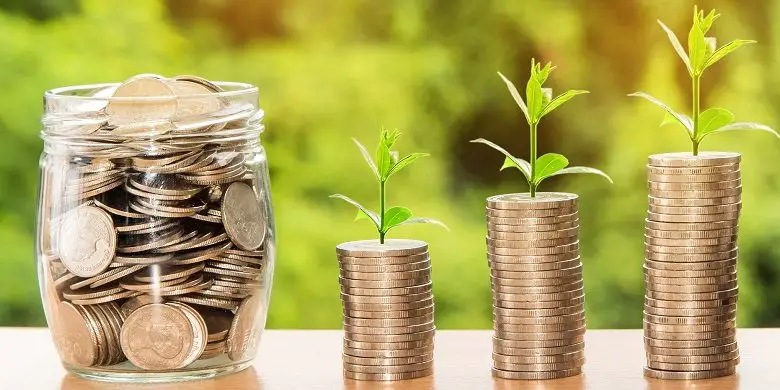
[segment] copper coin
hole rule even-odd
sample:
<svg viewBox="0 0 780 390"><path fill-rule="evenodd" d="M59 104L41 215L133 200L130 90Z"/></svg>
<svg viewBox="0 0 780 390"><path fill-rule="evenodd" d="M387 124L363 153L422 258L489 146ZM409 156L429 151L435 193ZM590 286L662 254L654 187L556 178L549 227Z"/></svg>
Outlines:
<svg viewBox="0 0 780 390"><path fill-rule="evenodd" d="M665 198L681 199L696 198L701 198L705 199L714 198L721 198L742 195L742 186L734 188L713 190L682 190L678 191L649 189L648 192L649 196Z"/></svg>
<svg viewBox="0 0 780 390"><path fill-rule="evenodd" d="M418 371L397 373L368 373L348 371L344 370L344 376L349 379L375 381L392 381L409 380L429 376L433 374L433 367Z"/></svg>
<svg viewBox="0 0 780 390"><path fill-rule="evenodd" d="M583 288L583 282L580 280L573 283L547 286L534 286L530 287L522 286L505 286L497 282L492 285L493 292L499 294L543 294L560 293L569 291L580 290ZM493 295L497 297L498 295Z"/></svg>
<svg viewBox="0 0 780 390"><path fill-rule="evenodd" d="M648 187L651 191L713 191L730 189L740 187L742 183L740 177L729 181L705 182L658 182L648 181Z"/></svg>
<svg viewBox="0 0 780 390"><path fill-rule="evenodd" d="M577 351L552 355L521 356L515 355L505 355L493 352L492 357L493 361L497 362L513 364L548 364L572 361L573 360L584 359L584 348Z"/></svg>
<svg viewBox="0 0 780 390"><path fill-rule="evenodd" d="M570 324L573 322L585 320L585 313L584 310L573 314L559 316L537 317L500 316L494 316L494 324L521 325L539 325L562 324Z"/></svg>
<svg viewBox="0 0 780 390"><path fill-rule="evenodd" d="M705 183L724 182L734 180L741 177L741 173L738 167L725 172L719 173L699 173L693 174L687 173L663 174L648 172L648 181L651 182L674 183Z"/></svg>
<svg viewBox="0 0 780 390"><path fill-rule="evenodd" d="M371 265L349 264L345 263L340 265L340 270L343 272L358 273L392 273L416 271L424 269L430 269L431 261L427 259L422 262L393 265Z"/></svg>
<svg viewBox="0 0 780 390"><path fill-rule="evenodd" d="M487 228L489 232L502 233L516 233L521 234L541 232L546 232L577 228L579 227L579 220L576 219L550 224L540 225L517 225L496 223L490 220L487 223Z"/></svg>
<svg viewBox="0 0 780 390"><path fill-rule="evenodd" d="M433 353L405 357L385 358L369 358L352 356L347 354L343 354L343 362L354 365L383 366L393 366L414 364L418 364L431 361L433 360Z"/></svg>
<svg viewBox="0 0 780 390"><path fill-rule="evenodd" d="M568 215L577 212L577 206L572 206L570 207L563 207L551 209L516 209L512 210L500 209L496 209L488 207L485 208L487 218L499 217L500 218L532 218L553 217L563 215Z"/></svg>
<svg viewBox="0 0 780 390"><path fill-rule="evenodd" d="M564 378L579 375L583 372L581 367L576 367L576 368L552 371L508 371L495 368L492 368L492 375L497 378L513 380L547 380Z"/></svg>
<svg viewBox="0 0 780 390"><path fill-rule="evenodd" d="M548 225L574 221L578 219L578 212L573 212L573 213L548 217L533 217L523 218L501 217L488 217L486 221L490 224L499 225L514 225L518 226L541 225Z"/></svg>
<svg viewBox="0 0 780 390"><path fill-rule="evenodd" d="M736 342L735 333L727 336L709 339L689 340L666 340L650 338L645 336L644 340L646 347L677 348L678 349L705 348L722 346L732 344Z"/></svg>
<svg viewBox="0 0 780 390"><path fill-rule="evenodd" d="M715 246L732 244L736 242L736 235L726 237L716 238L678 239L668 239L645 236L645 243L649 245L678 247L697 246Z"/></svg>
<svg viewBox="0 0 780 390"><path fill-rule="evenodd" d="M337 246L337 252L339 256L364 258L381 257L403 257L420 254L427 252L428 246L425 242L413 240L407 240L389 239L383 244L379 244L379 242L374 240L357 241L342 243Z"/></svg>
<svg viewBox="0 0 780 390"><path fill-rule="evenodd" d="M695 380L708 379L734 375L736 372L736 367L731 367L717 370L697 371L675 371L657 370L646 367L644 369L644 374L646 377L664 380Z"/></svg>
<svg viewBox="0 0 780 390"><path fill-rule="evenodd" d="M647 346L645 347L647 354L673 356L694 356L717 355L723 354L738 350L738 346L736 342L728 344L710 347L692 348L670 348Z"/></svg>
<svg viewBox="0 0 780 390"><path fill-rule="evenodd" d="M693 363L689 364L681 363L665 363L653 361L648 361L647 363L648 367L656 370L679 371L702 371L726 369L737 366L741 360L738 357L727 361L707 363Z"/></svg>
<svg viewBox="0 0 780 390"><path fill-rule="evenodd" d="M700 152L696 157L689 153L673 153L657 154L649 156L648 161L648 166L659 167L707 167L738 164L741 160L741 155L737 153L725 152Z"/></svg>
<svg viewBox="0 0 780 390"><path fill-rule="evenodd" d="M545 332L537 332L535 331L531 333L503 331L494 331L494 337L506 340L525 341L557 340L562 339L570 339L576 336L584 335L585 331L585 327L584 326L578 329L570 329L561 331Z"/></svg>
<svg viewBox="0 0 780 390"><path fill-rule="evenodd" d="M662 197L648 196L648 203L652 205L678 207L695 207L714 206L741 202L741 195L735 195L733 196L729 196L718 198L666 198Z"/></svg>
<svg viewBox="0 0 780 390"><path fill-rule="evenodd" d="M667 239L707 239L725 237L736 236L738 232L738 227L731 228L712 230L699 231L693 230L658 230L647 228L645 230L645 236Z"/></svg>
<svg viewBox="0 0 780 390"><path fill-rule="evenodd" d="M513 248L495 247L488 245L487 250L488 254L501 255L516 255L529 256L552 255L561 254L579 250L579 241L573 243L544 248Z"/></svg>
<svg viewBox="0 0 780 390"><path fill-rule="evenodd" d="M168 370L180 368L185 366L193 346L194 338L193 329L188 318L181 310L168 305L155 303L146 305L132 312L127 318L122 328L121 337L122 349L130 362L140 368L150 370ZM163 344L157 340L167 340Z"/></svg>
<svg viewBox="0 0 780 390"><path fill-rule="evenodd" d="M579 258L579 252L575 250L559 254L545 255L497 255L488 253L487 258L490 263L513 264L527 264L556 263L575 259Z"/></svg>
<svg viewBox="0 0 780 390"><path fill-rule="evenodd" d="M570 237L542 240L530 240L526 241L516 240L508 240L494 239L486 236L486 240L488 247L497 248L516 248L521 249L534 248L544 248L557 247L565 245L569 245L578 242L578 236L570 236Z"/></svg>
<svg viewBox="0 0 780 390"><path fill-rule="evenodd" d="M420 363L402 365L388 366L366 365L353 364L349 363L345 360L343 364L345 371L358 373L377 374L394 374L399 373L414 372L431 368L432 360Z"/></svg>
<svg viewBox="0 0 780 390"><path fill-rule="evenodd" d="M354 318L406 318L415 317L426 314L433 313L434 311L434 305L431 305L418 309L384 311L370 311L348 310L343 310L343 315L347 315Z"/></svg>
<svg viewBox="0 0 780 390"><path fill-rule="evenodd" d="M708 308L660 308L646 305L644 309L647 314L658 316L683 317L716 316L733 312L736 310L736 304L730 304L732 305L719 306Z"/></svg>
<svg viewBox="0 0 780 390"><path fill-rule="evenodd" d="M562 269L542 271L520 271L516 272L491 269L491 275L496 278L513 279L521 278L532 279L548 279L564 277L576 274L581 274L582 270L582 265L580 264L573 267Z"/></svg>
<svg viewBox="0 0 780 390"><path fill-rule="evenodd" d="M664 340L703 340L728 337L735 335L735 329L732 328L714 331L690 332L668 332L656 331L645 329L645 337Z"/></svg>
<svg viewBox="0 0 780 390"><path fill-rule="evenodd" d="M567 338L553 339L548 339L548 338L537 340L510 340L493 337L493 348L515 348L532 349L555 348L576 344L584 342L584 331L579 334L573 335Z"/></svg>
<svg viewBox="0 0 780 390"><path fill-rule="evenodd" d="M429 255L426 251L421 253L405 256L388 256L366 257L354 257L338 254L339 265L369 266L373 267L384 266L390 266L414 264L429 260Z"/></svg>
<svg viewBox="0 0 780 390"><path fill-rule="evenodd" d="M710 355L686 355L688 356L672 355L648 354L648 362L655 362L667 364L692 364L713 363L733 360L739 357L739 350L733 350L731 351Z"/></svg>
<svg viewBox="0 0 780 390"><path fill-rule="evenodd" d="M645 297L645 307L650 306L658 308L677 309L694 309L715 308L732 305L737 303L737 296L723 299L690 301L670 300L664 300Z"/></svg>
<svg viewBox="0 0 780 390"><path fill-rule="evenodd" d="M436 329L433 320L425 323L416 323L403 326L389 327L358 326L344 324L343 328L345 332L355 334L378 335L390 335L414 333Z"/></svg>
<svg viewBox="0 0 780 390"><path fill-rule="evenodd" d="M419 342L428 345L432 345L435 332L435 328L415 333L393 334L385 335L349 333L345 334L344 339L353 342L358 342L381 343L385 344L390 343L404 343Z"/></svg>
<svg viewBox="0 0 780 390"><path fill-rule="evenodd" d="M497 307L493 307L493 315L497 317L531 317L535 318L544 317L555 317L576 314L583 311L584 307L581 305L576 305L572 306L547 309L508 309Z"/></svg>
<svg viewBox="0 0 780 390"><path fill-rule="evenodd" d="M65 302L60 302L58 307L56 320L52 324L51 331L60 356L65 363L80 367L88 367L94 365L98 359L98 346L97 335L92 326L80 312L72 304Z"/></svg>
<svg viewBox="0 0 780 390"><path fill-rule="evenodd" d="M651 165L646 165L647 169L648 175L683 176L701 176L726 174L740 171L739 163L728 163L730 164L718 165L713 165L697 167L659 167Z"/></svg>
<svg viewBox="0 0 780 390"><path fill-rule="evenodd" d="M537 348L517 348L505 347L497 345L492 346L494 354L497 354L513 356L526 356L530 357L543 356L547 356L565 354L581 351L584 351L584 342L579 342L557 347Z"/></svg>
<svg viewBox="0 0 780 390"><path fill-rule="evenodd" d="M244 300L237 310L230 329L227 340L227 354L230 359L236 361L242 361L253 356L259 342L261 330L265 322L265 306L260 295L254 295Z"/></svg>
<svg viewBox="0 0 780 390"><path fill-rule="evenodd" d="M725 221L738 220L740 215L739 211L735 212L729 212L713 214L665 214L650 212L647 213L647 220L652 221L671 223L707 223Z"/></svg>
<svg viewBox="0 0 780 390"><path fill-rule="evenodd" d="M551 363L529 363L523 364L498 361L493 360L493 368L506 371L553 371L566 370L581 367L585 362L584 356L582 357L567 361Z"/></svg>
<svg viewBox="0 0 780 390"><path fill-rule="evenodd" d="M527 193L521 193L498 195L487 198L486 202L488 207L496 209L517 210L542 209L556 209L576 206L578 195L569 193L541 192L532 197Z"/></svg>
<svg viewBox="0 0 780 390"><path fill-rule="evenodd" d="M515 232L505 232L488 230L487 236L492 239L505 240L543 240L558 239L577 236L579 232L579 226L563 229L550 231L521 233Z"/></svg>

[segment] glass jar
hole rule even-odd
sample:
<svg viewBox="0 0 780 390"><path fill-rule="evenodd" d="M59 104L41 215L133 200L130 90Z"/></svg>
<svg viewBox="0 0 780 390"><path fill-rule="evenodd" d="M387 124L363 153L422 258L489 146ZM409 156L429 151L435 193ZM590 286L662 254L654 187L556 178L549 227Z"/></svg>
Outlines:
<svg viewBox="0 0 780 390"><path fill-rule="evenodd" d="M164 381L207 377L240 370L251 365L265 323L272 282L275 254L275 239L266 154L260 143L263 113L258 107L258 89L252 85L228 82L213 83L194 76L163 77L155 75L139 75L123 83L68 87L47 91L45 100L36 250L40 288L47 320L64 366L73 373L90 378L123 381Z"/></svg>

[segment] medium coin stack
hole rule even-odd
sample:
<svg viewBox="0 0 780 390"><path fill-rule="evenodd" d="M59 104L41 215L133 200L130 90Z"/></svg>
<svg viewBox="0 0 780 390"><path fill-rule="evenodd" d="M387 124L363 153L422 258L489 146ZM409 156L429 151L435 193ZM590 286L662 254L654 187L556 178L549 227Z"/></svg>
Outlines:
<svg viewBox="0 0 780 390"><path fill-rule="evenodd" d="M375 241L360 241L343 243L336 247L340 268L341 297L343 305L344 337L343 363L345 377L360 380L377 380L386 381L410 379L431 375L433 371L434 326L434 304L431 279L431 265L428 252L428 246L425 242L412 240L386 240L383 245Z"/></svg>
<svg viewBox="0 0 780 390"><path fill-rule="evenodd" d="M214 84L193 76L179 76L171 79L141 74L116 87L95 92L113 98L94 114L95 119L74 127L55 127L46 131L80 139L80 146L69 146L46 155L41 204L42 261L48 264L47 282L53 286L53 292L46 294L47 310L55 340L65 363L78 367L110 366L128 360L138 369L162 371L181 369L196 361L226 356L234 362L253 358L265 310L264 273L268 265L268 214L257 168L250 161L257 134L250 134L253 140L236 141L236 129L246 131L252 106L216 98L213 94L222 91ZM234 141L224 142L219 131L233 132ZM150 96L157 100L143 101Z"/></svg>
<svg viewBox="0 0 780 390"><path fill-rule="evenodd" d="M720 153L712 152L693 156L688 153L675 153L650 156L648 167L649 203L645 234L645 274L646 292L644 310L644 327L647 364L644 370L646 376L661 379L701 379L719 377L734 374L739 360L735 322L738 296L737 273L737 234L741 203L740 155L735 153Z"/></svg>
<svg viewBox="0 0 780 390"><path fill-rule="evenodd" d="M561 378L580 374L584 360L584 344L585 322L582 265L579 255L577 195L564 193L539 193L533 198L528 194L509 194L487 198L487 257L491 272L494 329L493 348L493 375L500 378L533 380Z"/></svg>

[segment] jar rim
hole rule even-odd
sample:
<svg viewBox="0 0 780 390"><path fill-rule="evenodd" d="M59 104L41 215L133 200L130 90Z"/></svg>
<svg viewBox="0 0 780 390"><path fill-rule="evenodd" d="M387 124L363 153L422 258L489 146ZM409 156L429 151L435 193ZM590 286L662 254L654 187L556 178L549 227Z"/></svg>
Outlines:
<svg viewBox="0 0 780 390"><path fill-rule="evenodd" d="M171 96L124 97L102 96L95 96L87 95L88 93L114 87L117 87L123 83L99 83L97 84L87 84L61 87L50 89L44 92L44 99L48 101L57 100L72 100L82 102L96 101L105 102L111 101L122 102L149 102L170 100ZM216 81L212 83L223 89L223 91L210 93L190 94L176 96L177 99L196 99L206 97L214 97L225 98L256 95L259 91L258 87L252 84L240 82L224 81Z"/></svg>

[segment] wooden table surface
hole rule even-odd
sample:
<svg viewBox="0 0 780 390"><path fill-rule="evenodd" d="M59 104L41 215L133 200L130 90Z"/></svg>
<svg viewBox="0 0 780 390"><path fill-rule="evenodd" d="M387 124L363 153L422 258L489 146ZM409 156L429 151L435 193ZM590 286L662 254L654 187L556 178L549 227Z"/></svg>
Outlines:
<svg viewBox="0 0 780 390"><path fill-rule="evenodd" d="M601 390L681 389L712 390L740 389L747 390L780 389L780 329L742 329L737 332L742 360L736 376L691 382L648 380L641 375L644 361L641 330L590 330L586 335L586 357L585 373L576 377L547 381L513 381L493 379L490 371L491 331L439 331L436 336L435 375L427 378L389 383L344 380L341 375L341 331L297 331L269 330L263 336L259 355L252 369L216 379L155 385L115 384L85 380L67 374L61 366L47 329L0 328L0 389L65 390L99 389L160 390L239 390L344 389L461 390L505 389L566 390L584 389Z"/></svg>

